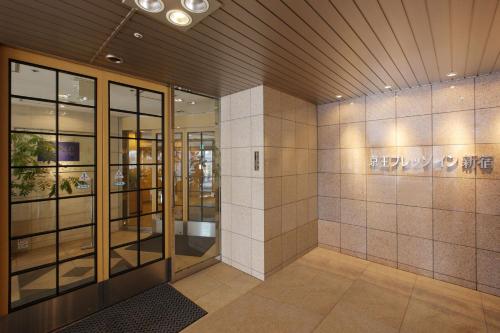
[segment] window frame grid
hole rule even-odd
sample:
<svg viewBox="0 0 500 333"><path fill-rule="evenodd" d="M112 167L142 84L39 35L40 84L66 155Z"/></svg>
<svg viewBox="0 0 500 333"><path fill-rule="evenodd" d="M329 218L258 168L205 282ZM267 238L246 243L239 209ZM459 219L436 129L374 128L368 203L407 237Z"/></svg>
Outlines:
<svg viewBox="0 0 500 333"><path fill-rule="evenodd" d="M8 58L8 137L9 143L8 153L9 181L12 177L11 170L19 167L12 167L12 161L11 157L12 151L12 133L43 135L51 135L55 137L55 165L43 166L36 166L41 168L46 167L56 169L55 186L55 197L22 201L13 201L11 180L9 182L8 207L8 235L9 239L8 250L8 312L13 312L71 292L89 285L97 283L97 196L96 185L98 173L97 162L97 119L98 81L97 77L87 75L10 58ZM11 250L12 241L37 236L38 232L21 236L12 236L12 206L20 203L41 202L54 200L56 204L55 219L55 230L44 232L43 235L55 234L55 262L35 266L13 272ZM60 197L59 192L59 169L68 167L94 167L93 193L80 197L93 197L94 210L92 218L94 223L79 225L74 228L59 228L59 200L78 197L74 196ZM40 101L55 104L55 132L22 131L12 130L12 98L20 98L25 100ZM12 67L13 63L51 71L55 73L55 100L12 94ZM55 293L45 296L14 306L12 300L12 278L27 273L53 266L55 270ZM59 165L59 136L67 136L90 137L94 138L94 165ZM88 108L94 110L93 131L94 135L59 134L59 110L61 104ZM59 98L59 81L60 73L82 77L93 81L94 106L73 103L61 102ZM93 225L93 235L92 240L93 248L91 252L67 258L60 260L59 255L60 250L59 235L61 231L83 228ZM59 274L60 274L60 264L93 256L93 276L92 280L61 291ZM32 168L32 166L27 166L23 168Z"/></svg>
<svg viewBox="0 0 500 333"><path fill-rule="evenodd" d="M136 163L110 163L110 157L108 161L108 254L109 258L108 263L108 275L111 278L124 274L165 259L165 205L164 186L147 189L141 189L140 184L141 171L140 169L142 165L147 165L156 166L156 170L161 167L162 186L164 184L165 168L165 164L164 157L160 163L155 155L155 163L140 163L140 144L141 140L154 142L158 145L158 140L162 142L162 150L164 146L165 126L164 127L165 116L165 96L163 92L148 89L126 84L120 82L108 80L108 103L107 107L108 123L108 155L111 156L111 139L131 140L135 140L137 153L136 158ZM111 191L112 183L111 167L115 167L126 166L136 166L137 174L137 188L133 190L121 191ZM137 228L136 240L111 247L111 223L122 220L127 220L130 219L135 219ZM112 204L111 206L111 195L119 193L133 193L137 193L136 197L137 213L130 216L124 216L111 219ZM136 137L134 138L111 135L111 112L119 112L136 116ZM135 89L136 112L128 111L115 108L111 108L111 85L115 85ZM130 246L136 244L136 265L130 268L121 270L112 274L111 259L111 254L114 250ZM161 235L141 239L140 233L141 221L141 216L161 214L162 222L162 231ZM161 96L161 115L154 115L146 113L141 113L141 109L140 102L141 98L140 91L152 92ZM141 138L141 134L140 119L141 115L150 116L161 119L161 138ZM146 190L156 190L156 193L162 193L162 209L142 214L140 205L141 201L141 197L140 192ZM141 263L141 242L161 237L162 251L160 258Z"/></svg>

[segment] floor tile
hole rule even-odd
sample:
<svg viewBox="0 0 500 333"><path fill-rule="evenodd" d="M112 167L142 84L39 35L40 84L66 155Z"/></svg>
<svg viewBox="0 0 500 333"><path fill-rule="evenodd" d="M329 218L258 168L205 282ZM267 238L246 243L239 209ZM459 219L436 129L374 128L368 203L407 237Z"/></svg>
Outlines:
<svg viewBox="0 0 500 333"><path fill-rule="evenodd" d="M485 317L488 333L500 333L500 297L494 296L487 294L481 293L483 304Z"/></svg>

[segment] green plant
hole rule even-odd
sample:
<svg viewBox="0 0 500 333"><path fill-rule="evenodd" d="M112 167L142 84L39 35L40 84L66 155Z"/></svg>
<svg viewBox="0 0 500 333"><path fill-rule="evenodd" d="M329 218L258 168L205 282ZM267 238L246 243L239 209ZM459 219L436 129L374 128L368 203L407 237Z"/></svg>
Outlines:
<svg viewBox="0 0 500 333"><path fill-rule="evenodd" d="M56 184L50 181L48 169L41 167L48 163L56 161L56 149L54 143L47 140L40 135L24 133L12 133L11 137L12 151L11 155L12 175L11 184L12 192L12 196L18 196L25 197L34 191L39 191L43 192L50 188L49 197L56 196ZM70 194L73 192L73 186L86 184L75 177L70 176L59 180L59 189Z"/></svg>

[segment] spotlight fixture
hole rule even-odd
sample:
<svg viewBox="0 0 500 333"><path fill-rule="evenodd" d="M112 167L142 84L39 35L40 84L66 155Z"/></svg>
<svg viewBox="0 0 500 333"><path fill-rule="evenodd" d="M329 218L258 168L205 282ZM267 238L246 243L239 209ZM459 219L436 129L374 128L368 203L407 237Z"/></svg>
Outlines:
<svg viewBox="0 0 500 333"><path fill-rule="evenodd" d="M177 102L181 102L184 100L181 98L174 98L174 101Z"/></svg>
<svg viewBox="0 0 500 333"><path fill-rule="evenodd" d="M455 72L450 72L446 75L449 77L454 77L458 74Z"/></svg>
<svg viewBox="0 0 500 333"><path fill-rule="evenodd" d="M391 85L387 85L383 88L387 89L391 89L393 87Z"/></svg>
<svg viewBox="0 0 500 333"><path fill-rule="evenodd" d="M136 31L133 35L134 37L138 39L142 39L143 37L143 35L141 33L137 32Z"/></svg>
<svg viewBox="0 0 500 333"><path fill-rule="evenodd" d="M107 54L106 57L107 61L111 62L112 63L119 64L123 63L123 59L119 57L112 54Z"/></svg>
<svg viewBox="0 0 500 333"><path fill-rule="evenodd" d="M173 9L173 10L168 11L166 15L167 20L171 23L178 26L187 26L191 24L192 20L191 16L185 12L181 10L177 9Z"/></svg>
<svg viewBox="0 0 500 333"><path fill-rule="evenodd" d="M207 0L181 0L181 3L184 8L190 12L199 14L208 11L209 7L209 4Z"/></svg>
<svg viewBox="0 0 500 333"><path fill-rule="evenodd" d="M342 95L337 95L335 96L337 99L341 99L342 97Z"/></svg>
<svg viewBox="0 0 500 333"><path fill-rule="evenodd" d="M160 0L135 0L136 5L143 10L152 13L158 13L164 10L164 3Z"/></svg>

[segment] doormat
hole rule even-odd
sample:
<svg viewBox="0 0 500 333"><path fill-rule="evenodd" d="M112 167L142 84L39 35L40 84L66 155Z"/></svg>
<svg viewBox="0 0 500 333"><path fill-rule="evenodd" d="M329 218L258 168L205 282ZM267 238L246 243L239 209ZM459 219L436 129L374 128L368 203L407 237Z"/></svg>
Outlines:
<svg viewBox="0 0 500 333"><path fill-rule="evenodd" d="M215 241L215 237L188 236L186 235L175 235L175 254L178 255L192 256L201 257L214 245Z"/></svg>
<svg viewBox="0 0 500 333"><path fill-rule="evenodd" d="M104 309L57 331L59 333L98 333L149 332L153 333L160 332L179 332L208 313L167 283L165 283L138 295Z"/></svg>

